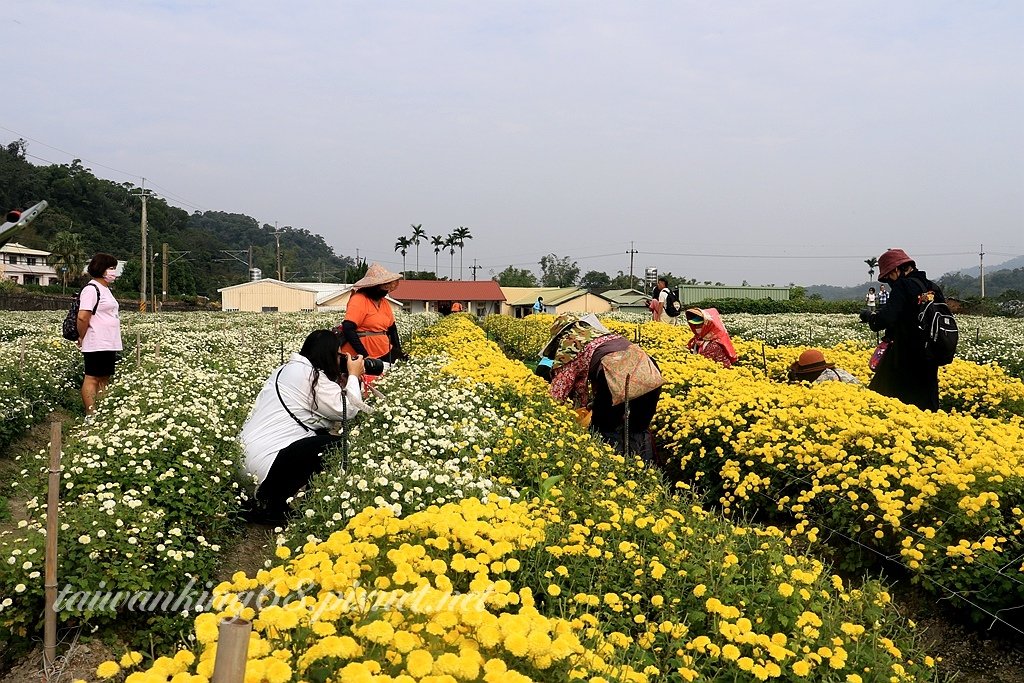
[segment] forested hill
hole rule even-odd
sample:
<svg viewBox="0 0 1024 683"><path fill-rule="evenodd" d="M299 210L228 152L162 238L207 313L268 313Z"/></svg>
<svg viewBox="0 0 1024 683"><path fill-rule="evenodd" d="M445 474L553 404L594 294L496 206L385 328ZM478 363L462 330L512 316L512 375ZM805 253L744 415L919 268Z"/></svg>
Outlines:
<svg viewBox="0 0 1024 683"><path fill-rule="evenodd" d="M66 230L81 236L86 257L103 250L128 263L119 291L137 290L141 256L141 199L136 195L140 189L131 183L119 183L99 178L77 160L69 164L35 165L26 158L26 143L20 140L0 146L0 210L23 208L44 199L50 206L16 241L29 247L47 250L56 233ZM277 270L274 228L246 215L215 211L189 213L154 195L147 201L148 245L159 253L165 241L172 252L169 279L169 294L196 294L217 297L217 288L246 281L248 249L252 246L253 266L261 269L266 277L275 277ZM280 227L281 263L288 279L344 281L346 268L355 265L353 259L337 255L321 236L302 228ZM241 262L224 251L244 252L235 254ZM160 259L156 258L157 275L160 271Z"/></svg>
<svg viewBox="0 0 1024 683"><path fill-rule="evenodd" d="M1024 290L1024 268L1019 268L993 270L985 273L985 283L986 295L993 298L1020 299ZM930 275L942 288L946 295L958 298L976 297L980 295L980 278L955 272L945 274L936 279ZM866 282L865 284L851 287L844 287L825 285L813 285L805 288L807 295L817 295L826 300L846 300L851 299L862 300L869 287L879 288L879 282Z"/></svg>

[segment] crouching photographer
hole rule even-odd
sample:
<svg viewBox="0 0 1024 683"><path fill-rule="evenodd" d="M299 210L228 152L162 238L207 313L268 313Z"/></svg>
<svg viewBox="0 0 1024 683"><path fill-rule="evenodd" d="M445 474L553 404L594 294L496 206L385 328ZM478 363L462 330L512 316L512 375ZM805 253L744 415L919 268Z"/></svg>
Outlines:
<svg viewBox="0 0 1024 683"><path fill-rule="evenodd" d="M337 428L361 412L371 410L362 400L360 377L371 368L381 373L386 366L380 360L349 356L341 352L342 339L331 330L316 330L307 337L300 351L271 373L260 392L250 415L243 426L240 438L244 447L246 472L256 477L258 485L254 499L247 502L242 515L247 521L266 524L285 524L291 510L287 501L323 469L323 453L343 439Z"/></svg>

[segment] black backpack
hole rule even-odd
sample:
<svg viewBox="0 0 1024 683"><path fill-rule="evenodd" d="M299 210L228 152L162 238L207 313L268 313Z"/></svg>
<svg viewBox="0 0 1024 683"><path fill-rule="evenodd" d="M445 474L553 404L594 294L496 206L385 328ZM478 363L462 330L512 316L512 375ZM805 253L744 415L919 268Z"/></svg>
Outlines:
<svg viewBox="0 0 1024 683"><path fill-rule="evenodd" d="M77 325L77 320L80 303L81 292L84 292L84 287L74 299L64 320L62 326L62 337L70 341L78 341L79 337ZM98 286L94 283L90 282L85 287L91 286L97 289L97 299L96 306L91 310L94 315L98 307L101 296Z"/></svg>
<svg viewBox="0 0 1024 683"><path fill-rule="evenodd" d="M935 301L935 291L929 289L930 283L920 283L924 290L918 297L917 324L923 345L926 359L939 366L951 363L954 358L959 338L959 333L957 323L948 306L944 301Z"/></svg>
<svg viewBox="0 0 1024 683"><path fill-rule="evenodd" d="M675 290L668 288L668 294L665 306L665 313L670 317L674 318L679 316L682 311L682 307Z"/></svg>

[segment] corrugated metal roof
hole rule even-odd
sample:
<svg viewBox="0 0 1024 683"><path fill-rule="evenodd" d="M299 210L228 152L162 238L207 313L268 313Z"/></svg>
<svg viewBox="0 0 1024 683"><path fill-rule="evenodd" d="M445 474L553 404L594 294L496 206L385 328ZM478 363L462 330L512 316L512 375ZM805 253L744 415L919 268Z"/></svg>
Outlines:
<svg viewBox="0 0 1024 683"><path fill-rule="evenodd" d="M251 280L238 284L218 289L218 291L223 291L231 289L250 286L258 282L276 284L290 288L320 293L333 292L343 292L348 290L352 285L348 284L334 283L308 282L283 282L273 278L263 278L259 280Z"/></svg>
<svg viewBox="0 0 1024 683"><path fill-rule="evenodd" d="M626 288L628 289L623 289L609 290L602 293L602 296L618 304L632 304L638 301L645 301L651 297L638 290Z"/></svg>
<svg viewBox="0 0 1024 683"><path fill-rule="evenodd" d="M545 288L505 288L509 289L520 289L521 291L517 297L506 302L511 306L525 306L534 304L538 296L543 297L543 303L547 306L557 306L565 302L586 294L587 290L583 288L573 287L555 288L547 287Z"/></svg>
<svg viewBox="0 0 1024 683"><path fill-rule="evenodd" d="M422 280L407 280L403 279L392 293L395 298L404 301L505 301L505 297L498 283L492 280L470 281Z"/></svg>
<svg viewBox="0 0 1024 683"><path fill-rule="evenodd" d="M0 252L10 254L30 256L49 256L51 252L28 248L18 243L13 242L0 246Z"/></svg>

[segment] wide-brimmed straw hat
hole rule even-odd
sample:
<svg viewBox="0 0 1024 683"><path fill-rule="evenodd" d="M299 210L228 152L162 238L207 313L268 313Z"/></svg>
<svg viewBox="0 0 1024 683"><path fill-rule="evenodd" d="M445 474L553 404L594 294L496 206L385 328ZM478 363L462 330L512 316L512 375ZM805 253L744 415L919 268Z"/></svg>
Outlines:
<svg viewBox="0 0 1024 683"><path fill-rule="evenodd" d="M797 361L790 366L790 373L797 376L818 374L827 369L833 368L834 364L827 362L822 352L817 349L808 349L801 353Z"/></svg>
<svg viewBox="0 0 1024 683"><path fill-rule="evenodd" d="M560 335L569 328L579 323L583 323L597 330L603 334L608 334L609 330L599 322L595 314L587 314L580 317L571 313L562 313L556 317L550 328L551 337L541 350L540 357L553 357L557 347Z"/></svg>
<svg viewBox="0 0 1024 683"><path fill-rule="evenodd" d="M372 263L369 267L365 275L353 285L353 289L361 289L385 284L402 279L403 275L389 271L378 263Z"/></svg>
<svg viewBox="0 0 1024 683"><path fill-rule="evenodd" d="M914 263L913 259L902 249L890 249L881 255L878 262L879 281L884 281L885 277L898 267L907 263Z"/></svg>

